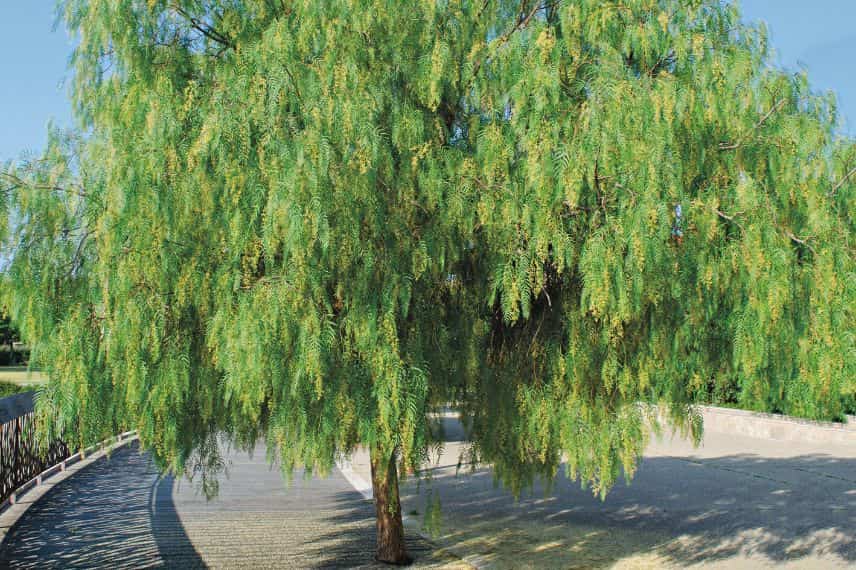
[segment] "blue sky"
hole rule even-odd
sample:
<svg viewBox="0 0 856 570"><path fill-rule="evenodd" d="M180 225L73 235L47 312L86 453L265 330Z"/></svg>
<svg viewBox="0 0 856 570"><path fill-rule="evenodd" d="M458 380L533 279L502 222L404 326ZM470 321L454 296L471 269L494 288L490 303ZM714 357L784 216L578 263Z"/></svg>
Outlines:
<svg viewBox="0 0 856 570"><path fill-rule="evenodd" d="M0 162L20 155L22 150L37 151L45 144L47 123L51 120L62 126L71 126L70 108L64 83L69 75L67 64L72 44L63 28L52 32L54 20L54 0L0 0L0 51L3 55L0 79ZM840 111L845 122L845 131L856 134L856 6L855 0L744 0L741 4L745 20L751 21L766 20L778 64L789 69L807 66L812 84L818 90L833 90L838 94Z"/></svg>
<svg viewBox="0 0 856 570"><path fill-rule="evenodd" d="M67 65L72 46L66 33L62 28L53 33L54 13L54 0L0 0L0 74L0 162L19 156L22 150L40 150L45 143L48 120L53 119L60 125L71 126L71 113L63 81L68 76Z"/></svg>

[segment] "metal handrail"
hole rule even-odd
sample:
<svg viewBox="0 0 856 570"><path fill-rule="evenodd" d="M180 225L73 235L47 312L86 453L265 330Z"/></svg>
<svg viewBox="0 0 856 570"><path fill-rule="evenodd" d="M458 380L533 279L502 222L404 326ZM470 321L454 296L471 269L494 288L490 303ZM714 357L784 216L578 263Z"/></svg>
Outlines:
<svg viewBox="0 0 856 570"><path fill-rule="evenodd" d="M56 473L62 472L88 455L111 444L121 442L135 435L137 431L128 431L90 446L70 455L67 444L59 440L51 444L46 453L40 453L35 437L35 419L32 412L0 425L0 501L0 513L16 503L18 496L35 486L41 485L43 481Z"/></svg>

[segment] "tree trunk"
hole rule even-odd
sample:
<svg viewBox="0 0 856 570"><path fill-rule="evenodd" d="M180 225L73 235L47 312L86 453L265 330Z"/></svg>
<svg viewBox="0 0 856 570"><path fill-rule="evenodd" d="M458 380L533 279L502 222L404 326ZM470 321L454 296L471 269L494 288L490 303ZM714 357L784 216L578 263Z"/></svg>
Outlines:
<svg viewBox="0 0 856 570"><path fill-rule="evenodd" d="M380 562L399 565L406 565L412 563L412 558L408 555L405 546L395 455L387 456L379 450L372 448L371 453L371 465L373 493L376 510L377 541L376 552L376 559Z"/></svg>

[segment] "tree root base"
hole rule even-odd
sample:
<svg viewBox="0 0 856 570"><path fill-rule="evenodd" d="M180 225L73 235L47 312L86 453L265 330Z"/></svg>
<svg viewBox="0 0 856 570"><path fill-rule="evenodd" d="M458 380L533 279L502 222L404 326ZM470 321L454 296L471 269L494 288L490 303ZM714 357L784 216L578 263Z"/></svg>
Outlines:
<svg viewBox="0 0 856 570"><path fill-rule="evenodd" d="M380 563L393 566L408 566L412 564L414 560L411 556L405 555L404 557L396 560L385 560L378 556L375 556L375 560Z"/></svg>

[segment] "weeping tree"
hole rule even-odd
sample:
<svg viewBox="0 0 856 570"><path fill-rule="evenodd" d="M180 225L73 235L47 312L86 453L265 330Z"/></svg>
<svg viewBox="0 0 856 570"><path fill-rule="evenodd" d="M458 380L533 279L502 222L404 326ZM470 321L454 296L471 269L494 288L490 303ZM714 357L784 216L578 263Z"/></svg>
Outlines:
<svg viewBox="0 0 856 570"><path fill-rule="evenodd" d="M391 0L66 0L59 10L76 38L71 89L79 135L54 132L44 157L8 163L3 171L5 303L33 346L34 357L52 378L37 400L43 434L82 444L132 427L166 470L178 471L216 465L217 437L246 448L265 438L269 457L289 475L297 466L323 474L361 445L370 450L378 529L377 559L406 563L397 472L422 465L437 438L431 413L449 404L459 411L472 439L472 459L492 464L496 478L514 492L564 471L603 496L619 477L631 478L645 444L654 403L672 425L699 435L698 398L727 387L745 408L777 410L810 418L834 418L856 387L854 235L856 144L836 134L835 98L812 92L806 76L771 68L764 29L743 25L736 7L716 0L433 0L403 3Z"/></svg>

